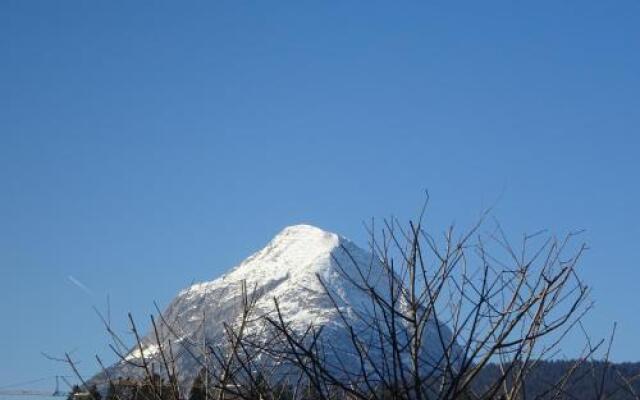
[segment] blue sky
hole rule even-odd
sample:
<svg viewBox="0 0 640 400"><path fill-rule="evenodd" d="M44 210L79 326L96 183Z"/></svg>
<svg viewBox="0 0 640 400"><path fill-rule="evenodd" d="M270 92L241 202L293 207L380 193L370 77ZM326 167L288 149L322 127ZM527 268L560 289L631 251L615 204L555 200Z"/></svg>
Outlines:
<svg viewBox="0 0 640 400"><path fill-rule="evenodd" d="M428 220L436 231L455 221L462 226L472 223L482 208L497 202L494 214L514 236L544 228L560 233L583 227L591 248L581 265L583 276L592 286L596 307L585 322L596 338L607 334L614 320L619 323L613 359L640 361L639 271L638 267L640 140L640 4L636 1L428 2L152 2L14 1L0 3L0 316L0 385L52 375L62 368L39 354L72 351L86 374L94 371L93 353L111 361L106 336L90 306L104 308L109 294L113 322L124 331L129 310L145 325L155 300L164 305L189 282L214 278L264 244L284 226L302 222L315 224L365 243L361 221L393 214L409 219L421 205L425 187L433 196ZM567 355L576 354L581 343L571 340L565 349Z"/></svg>

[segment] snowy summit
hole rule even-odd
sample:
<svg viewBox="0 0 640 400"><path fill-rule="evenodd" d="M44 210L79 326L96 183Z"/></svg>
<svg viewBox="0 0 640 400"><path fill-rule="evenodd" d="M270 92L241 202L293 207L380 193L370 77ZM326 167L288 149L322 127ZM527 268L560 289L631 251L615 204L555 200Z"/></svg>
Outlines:
<svg viewBox="0 0 640 400"><path fill-rule="evenodd" d="M196 284L182 291L172 305L178 303L205 303L217 309L221 302L229 302L238 296L241 283L245 281L249 291L257 291L261 293L261 298L255 307L266 312L272 311L274 296L279 300L281 309L291 323L306 325L310 323L319 324L325 323L333 310L318 279L318 275L326 283L344 296L346 288L342 288L340 268L346 269L354 266L347 252L361 265L367 265L372 262L373 256L348 240L338 235L310 225L293 225L284 229L271 240L263 249L252 255L229 272L216 280ZM180 308L180 311L203 312L200 307Z"/></svg>

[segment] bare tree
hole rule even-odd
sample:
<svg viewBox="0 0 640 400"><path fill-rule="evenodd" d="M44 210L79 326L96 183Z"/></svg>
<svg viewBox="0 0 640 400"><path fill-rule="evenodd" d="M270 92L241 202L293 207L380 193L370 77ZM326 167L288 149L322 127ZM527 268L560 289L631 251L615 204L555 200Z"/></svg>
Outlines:
<svg viewBox="0 0 640 400"><path fill-rule="evenodd" d="M574 243L578 233L571 233L562 238L545 236L542 232L525 236L518 247L511 244L497 222L490 231L484 231L484 216L478 224L457 235L453 226L442 235L434 238L424 227L424 210L419 219L404 227L395 219L385 222L379 233L369 227L371 249L376 256L368 265L362 265L343 248L352 265L341 265L339 257L334 259L344 278L367 298L369 304L347 312L338 295L325 285L326 291L342 321L342 328L349 340L349 351L334 349L334 343L324 342L320 327L312 327L303 336L290 329L274 299L276 315L266 319L285 339L288 360L303 372L321 397L328 398L335 388L352 397L362 399L425 399L494 398L515 399L526 398L524 383L527 375L539 361L556 354L562 340L590 307L587 287L576 274L577 263L587 247L582 243ZM481 388L474 382L489 363L497 364L501 370L500 378Z"/></svg>

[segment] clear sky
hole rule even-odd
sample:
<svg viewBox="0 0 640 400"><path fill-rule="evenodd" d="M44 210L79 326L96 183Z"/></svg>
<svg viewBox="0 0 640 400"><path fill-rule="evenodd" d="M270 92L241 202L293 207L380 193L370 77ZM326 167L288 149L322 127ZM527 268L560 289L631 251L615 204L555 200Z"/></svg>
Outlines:
<svg viewBox="0 0 640 400"><path fill-rule="evenodd" d="M39 354L72 351L86 374L95 371L94 352L111 361L106 335L90 306L104 308L109 294L113 322L124 332L128 310L145 326L156 299L162 306L191 281L212 279L262 246L284 226L305 221L342 234L365 245L361 221L395 214L406 219L419 209L425 187L432 193L429 221L437 231L453 221L462 226L472 223L482 208L498 201L494 214L515 235L544 228L560 233L583 227L591 247L581 267L597 305L585 323L597 338L606 335L614 320L619 323L614 360L640 360L640 273L637 254L640 235L640 1L310 2L223 2L38 1L4 0L0 5L0 385L52 375L62 368ZM578 342L567 343L566 355L577 354Z"/></svg>

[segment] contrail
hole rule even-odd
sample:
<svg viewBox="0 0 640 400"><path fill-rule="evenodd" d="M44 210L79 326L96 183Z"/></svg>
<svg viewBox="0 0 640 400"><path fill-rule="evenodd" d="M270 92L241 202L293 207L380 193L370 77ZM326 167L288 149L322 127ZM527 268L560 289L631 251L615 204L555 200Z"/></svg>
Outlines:
<svg viewBox="0 0 640 400"><path fill-rule="evenodd" d="M79 288L86 293L91 296L93 296L93 292L85 285L81 282L72 276L70 274L68 277L69 281L77 287Z"/></svg>

